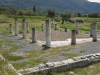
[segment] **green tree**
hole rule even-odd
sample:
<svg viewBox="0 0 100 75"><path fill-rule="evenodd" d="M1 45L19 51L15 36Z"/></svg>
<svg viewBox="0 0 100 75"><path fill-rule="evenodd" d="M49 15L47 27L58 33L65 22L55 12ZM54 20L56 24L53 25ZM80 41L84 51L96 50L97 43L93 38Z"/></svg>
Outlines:
<svg viewBox="0 0 100 75"><path fill-rule="evenodd" d="M79 12L77 12L77 17L82 17L82 14Z"/></svg>
<svg viewBox="0 0 100 75"><path fill-rule="evenodd" d="M33 11L36 12L36 9L34 4L33 9Z"/></svg>
<svg viewBox="0 0 100 75"><path fill-rule="evenodd" d="M62 14L62 24L64 24L65 19L66 21L70 20L70 18L71 14L65 13L66 14Z"/></svg>
<svg viewBox="0 0 100 75"><path fill-rule="evenodd" d="M20 8L18 11L18 15L24 15L24 13Z"/></svg>
<svg viewBox="0 0 100 75"><path fill-rule="evenodd" d="M49 9L47 13L48 13L48 16L52 18L52 22L53 20L53 19L55 16L55 11L50 9Z"/></svg>

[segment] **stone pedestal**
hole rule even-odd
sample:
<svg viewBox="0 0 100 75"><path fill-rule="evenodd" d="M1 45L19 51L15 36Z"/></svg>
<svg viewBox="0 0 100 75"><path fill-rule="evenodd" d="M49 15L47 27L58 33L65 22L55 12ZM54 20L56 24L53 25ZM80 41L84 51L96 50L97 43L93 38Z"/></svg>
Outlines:
<svg viewBox="0 0 100 75"><path fill-rule="evenodd" d="M51 24L49 19L47 19L46 22L46 47L51 47Z"/></svg>
<svg viewBox="0 0 100 75"><path fill-rule="evenodd" d="M76 30L72 30L72 34L71 41L71 45L75 45L76 43Z"/></svg>
<svg viewBox="0 0 100 75"><path fill-rule="evenodd" d="M32 43L36 43L35 33L36 29L37 28L32 28Z"/></svg>
<svg viewBox="0 0 100 75"><path fill-rule="evenodd" d="M19 31L18 26L18 18L16 18L15 21L15 36L18 36Z"/></svg>
<svg viewBox="0 0 100 75"><path fill-rule="evenodd" d="M42 31L44 31L44 24L42 24Z"/></svg>
<svg viewBox="0 0 100 75"><path fill-rule="evenodd" d="M76 21L76 34L79 34L79 21Z"/></svg>
<svg viewBox="0 0 100 75"><path fill-rule="evenodd" d="M30 23L26 22L27 30L27 34L29 31L29 24Z"/></svg>
<svg viewBox="0 0 100 75"><path fill-rule="evenodd" d="M13 31L13 28L11 23L10 25L10 33L14 32Z"/></svg>
<svg viewBox="0 0 100 75"><path fill-rule="evenodd" d="M65 28L65 32L67 32L67 28Z"/></svg>
<svg viewBox="0 0 100 75"><path fill-rule="evenodd" d="M90 37L93 37L93 24L91 22L90 33Z"/></svg>
<svg viewBox="0 0 100 75"><path fill-rule="evenodd" d="M23 39L27 38L26 37L26 20L24 19L22 20L23 24Z"/></svg>
<svg viewBox="0 0 100 75"><path fill-rule="evenodd" d="M96 42L97 40L97 22L93 22L93 42Z"/></svg>

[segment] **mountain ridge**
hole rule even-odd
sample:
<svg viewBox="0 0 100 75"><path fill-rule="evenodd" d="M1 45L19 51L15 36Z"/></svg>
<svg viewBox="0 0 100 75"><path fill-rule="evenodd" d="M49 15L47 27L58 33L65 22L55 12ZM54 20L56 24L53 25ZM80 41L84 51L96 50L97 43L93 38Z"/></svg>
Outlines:
<svg viewBox="0 0 100 75"><path fill-rule="evenodd" d="M90 2L87 0L41 0L43 1L39 0L0 0L0 4L2 4L7 6L16 7L14 8L28 9L32 9L35 4L37 11L47 11L49 9L55 10L57 12L62 13L67 12L68 13L72 13L81 12L82 14L95 13L100 13L100 9L97 7L100 7L100 3Z"/></svg>

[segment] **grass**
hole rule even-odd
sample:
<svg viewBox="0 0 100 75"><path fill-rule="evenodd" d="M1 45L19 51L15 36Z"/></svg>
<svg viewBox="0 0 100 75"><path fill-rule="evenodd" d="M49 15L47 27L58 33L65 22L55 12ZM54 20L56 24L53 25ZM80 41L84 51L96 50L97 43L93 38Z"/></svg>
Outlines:
<svg viewBox="0 0 100 75"><path fill-rule="evenodd" d="M79 53L84 53L86 51L82 50L84 51L80 51Z"/></svg>
<svg viewBox="0 0 100 75"><path fill-rule="evenodd" d="M0 57L0 75L17 75L13 70L9 69L7 65L8 63L7 59L6 61L3 61Z"/></svg>

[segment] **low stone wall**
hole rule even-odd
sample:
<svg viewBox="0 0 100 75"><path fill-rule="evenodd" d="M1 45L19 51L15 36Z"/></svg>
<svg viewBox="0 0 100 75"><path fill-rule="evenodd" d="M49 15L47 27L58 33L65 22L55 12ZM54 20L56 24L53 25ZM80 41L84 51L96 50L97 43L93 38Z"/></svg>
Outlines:
<svg viewBox="0 0 100 75"><path fill-rule="evenodd" d="M47 74L52 71L55 72L65 71L71 68L85 67L86 66L93 62L97 62L100 61L100 53L95 53L97 54L91 54L82 56L74 57L73 59L69 59L56 62L49 62L45 64L41 64L35 67L26 69L21 69L16 72L23 72L21 71L27 72L25 75L37 72L41 72L42 73Z"/></svg>

